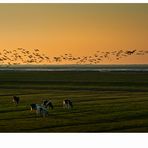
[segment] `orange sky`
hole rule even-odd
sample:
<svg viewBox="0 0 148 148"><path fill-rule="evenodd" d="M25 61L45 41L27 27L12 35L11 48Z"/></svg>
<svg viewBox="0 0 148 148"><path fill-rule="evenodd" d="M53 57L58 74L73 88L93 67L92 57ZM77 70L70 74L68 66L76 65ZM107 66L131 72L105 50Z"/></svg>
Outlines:
<svg viewBox="0 0 148 148"><path fill-rule="evenodd" d="M96 50L107 51L125 49L140 49L148 50L148 28L147 30L148 22L148 4L0 4L0 50L7 49L16 49L19 47L25 48L30 50L37 48L43 52L50 56L59 55L66 53L71 53L75 55L88 55L93 54ZM139 57L137 56L130 58L126 58L120 61L104 62L104 64L115 63L123 63L127 64L136 63L148 63L148 56L143 56Z"/></svg>

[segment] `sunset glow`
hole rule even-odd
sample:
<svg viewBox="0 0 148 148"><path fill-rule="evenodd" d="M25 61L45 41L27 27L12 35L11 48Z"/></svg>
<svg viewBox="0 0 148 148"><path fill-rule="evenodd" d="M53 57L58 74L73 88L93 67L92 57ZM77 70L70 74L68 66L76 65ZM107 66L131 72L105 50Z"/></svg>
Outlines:
<svg viewBox="0 0 148 148"><path fill-rule="evenodd" d="M49 57L60 56L66 54L71 54L74 56L90 56L96 53L96 51L106 52L119 51L121 50L126 51L130 51L134 50L139 51L148 51L148 45L147 41L148 35L148 4L0 4L0 21L1 19L0 28L0 42L1 40L0 48L0 52L3 52L4 49L11 51L16 50L19 48L23 48L28 50L32 52L36 49L39 49L41 53ZM134 55L123 58L119 60L114 59L112 60L104 60L99 63L102 64L148 64L148 54ZM76 64L73 62L63 61L56 64L72 64L70 63ZM48 63L42 63L44 64L54 64L54 62ZM90 64L87 62L84 64Z"/></svg>

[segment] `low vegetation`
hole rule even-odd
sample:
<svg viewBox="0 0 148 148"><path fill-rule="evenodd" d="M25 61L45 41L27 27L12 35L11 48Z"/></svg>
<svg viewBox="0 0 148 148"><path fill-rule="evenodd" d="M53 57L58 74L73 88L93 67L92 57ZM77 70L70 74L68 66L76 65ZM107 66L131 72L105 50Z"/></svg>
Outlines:
<svg viewBox="0 0 148 148"><path fill-rule="evenodd" d="M63 72L29 72L19 71L21 72L13 71L0 71L0 132L148 132L148 81L147 72ZM35 112L30 112L30 103L42 103L42 99L51 99L55 108L49 111L49 116L45 118L40 117L36 117ZM62 100L70 98L73 102L74 108L70 110L62 108ZM16 106L12 101L13 94L21 98L19 106Z"/></svg>

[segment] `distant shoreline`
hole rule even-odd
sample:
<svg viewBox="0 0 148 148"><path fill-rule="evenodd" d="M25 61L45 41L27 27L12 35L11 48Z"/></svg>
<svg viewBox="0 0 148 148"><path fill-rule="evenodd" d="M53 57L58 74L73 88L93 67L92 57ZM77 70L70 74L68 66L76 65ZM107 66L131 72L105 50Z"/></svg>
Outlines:
<svg viewBox="0 0 148 148"><path fill-rule="evenodd" d="M148 72L148 65L146 64L144 65L34 65L36 66L32 65L20 66L22 65L16 66L4 66L0 67L0 71L82 71L86 72L85 71L108 72Z"/></svg>

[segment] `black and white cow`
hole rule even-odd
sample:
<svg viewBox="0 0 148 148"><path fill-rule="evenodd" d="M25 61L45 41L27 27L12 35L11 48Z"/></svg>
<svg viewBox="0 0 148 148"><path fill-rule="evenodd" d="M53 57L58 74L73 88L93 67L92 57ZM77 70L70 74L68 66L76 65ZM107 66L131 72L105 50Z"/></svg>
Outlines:
<svg viewBox="0 0 148 148"><path fill-rule="evenodd" d="M13 96L13 101L17 106L19 104L20 100L20 98L16 96Z"/></svg>
<svg viewBox="0 0 148 148"><path fill-rule="evenodd" d="M63 107L65 108L69 108L67 109L73 108L73 104L71 100L69 99L65 99L67 100L63 100Z"/></svg>
<svg viewBox="0 0 148 148"><path fill-rule="evenodd" d="M51 100L43 100L43 105L45 108L49 108L53 109L53 105Z"/></svg>
<svg viewBox="0 0 148 148"><path fill-rule="evenodd" d="M37 104L30 104L31 110L32 112L34 110L35 111L37 116L40 115L44 117L48 116L48 111L44 106Z"/></svg>

